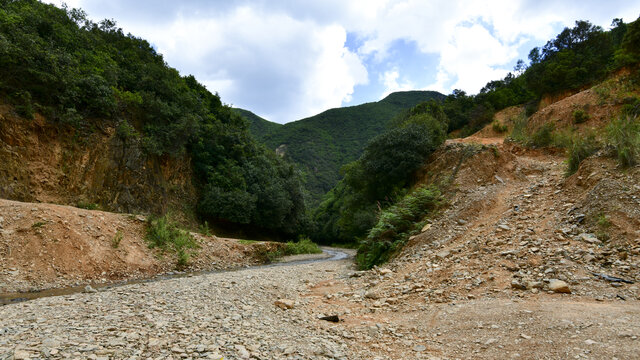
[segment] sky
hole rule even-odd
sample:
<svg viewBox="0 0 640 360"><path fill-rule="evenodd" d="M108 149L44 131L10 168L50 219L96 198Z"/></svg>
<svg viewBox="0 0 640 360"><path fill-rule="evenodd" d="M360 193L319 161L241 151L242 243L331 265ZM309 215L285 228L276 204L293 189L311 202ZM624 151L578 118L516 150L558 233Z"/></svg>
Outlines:
<svg viewBox="0 0 640 360"><path fill-rule="evenodd" d="M108 0L66 0L68 7L84 9L91 20L114 19L124 32L148 40L171 67L177 68L183 76L192 74L211 91L219 93L224 103L249 110L271 121L284 123L311 116L330 108L355 105L382 99L391 92L407 90L433 90L448 94L455 88L474 95L489 81L503 78L514 66L518 59L526 60L532 47L543 45L566 27L572 27L576 20L587 20L608 30L613 18L621 18L628 23L640 16L640 2L625 0L486 0L310 0L306 1L284 0ZM54 0L59 7L64 1Z"/></svg>

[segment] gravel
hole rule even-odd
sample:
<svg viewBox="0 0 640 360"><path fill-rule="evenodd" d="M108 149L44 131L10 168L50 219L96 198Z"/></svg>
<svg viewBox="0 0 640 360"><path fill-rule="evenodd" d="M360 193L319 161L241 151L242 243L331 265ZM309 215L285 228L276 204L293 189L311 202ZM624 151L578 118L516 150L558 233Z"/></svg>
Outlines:
<svg viewBox="0 0 640 360"><path fill-rule="evenodd" d="M305 297L308 282L320 282L329 276L345 276L352 266L350 260L343 260L300 265L248 269L241 271L205 275L118 287L97 292L45 298L0 307L0 359L53 358L140 358L279 359L348 359L348 348L343 338L329 332L327 327L317 325L321 321L297 305L305 305L308 301ZM296 307L284 310L273 303L283 298L294 300Z"/></svg>

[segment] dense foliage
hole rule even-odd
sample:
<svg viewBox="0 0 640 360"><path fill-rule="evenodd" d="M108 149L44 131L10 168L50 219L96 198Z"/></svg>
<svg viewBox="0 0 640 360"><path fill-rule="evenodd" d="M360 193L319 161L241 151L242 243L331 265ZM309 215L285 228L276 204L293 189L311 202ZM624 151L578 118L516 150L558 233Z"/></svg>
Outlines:
<svg viewBox="0 0 640 360"><path fill-rule="evenodd" d="M287 157L301 166L306 176L306 187L310 194L311 203L316 203L341 179L340 168L359 157L368 141L388 129L390 120L403 110L408 109L422 102L432 99L443 99L440 93L428 91L405 91L391 94L381 101L354 106L327 110L315 116L282 125L264 123L263 119L252 114L242 113L252 122L251 129L253 135L273 150L283 145Z"/></svg>
<svg viewBox="0 0 640 360"><path fill-rule="evenodd" d="M344 177L326 196L313 215L318 227L314 235L314 240L322 242L338 241L343 242L352 242L356 239L362 237L375 225L378 209L392 205L398 197L402 197L412 182L412 177L416 170L422 167L427 158L441 145L446 136L447 120L440 105L433 100L427 103L416 106L406 116L399 120L394 120L394 127L370 141L360 159L343 167Z"/></svg>
<svg viewBox="0 0 640 360"><path fill-rule="evenodd" d="M640 20L626 25L621 19L614 19L610 31L604 31L601 27L593 25L587 21L576 21L574 28L566 28L553 39L549 41L541 48L531 49L528 66L522 61L518 62L513 73L509 73L504 79L491 81L485 85L477 95L470 96L460 90L455 90L444 99L443 108L449 119L449 131L461 130L462 136L471 134L491 122L495 112L514 105L527 104L528 115L535 111L538 102L543 96L575 91L601 80L613 71L624 66L635 66L640 59Z"/></svg>
<svg viewBox="0 0 640 360"><path fill-rule="evenodd" d="M419 232L425 223L426 218L436 210L443 200L440 190L433 186L421 186L408 194L395 204L384 210L380 215L376 224L369 232L366 238L360 243L356 260L360 268L367 269L385 262L398 250L404 245L410 236Z"/></svg>
<svg viewBox="0 0 640 360"><path fill-rule="evenodd" d="M61 9L32 0L16 1L0 0L0 95L12 102L23 116L32 117L35 111L43 113L50 121L73 128L81 135L109 126L117 127L117 135L124 139L132 136L141 137L147 155L159 157L175 156L187 153L191 155L196 176L195 182L200 190L198 212L201 217L219 223L248 224L277 233L294 234L304 225L305 208L300 177L292 165L277 157L253 140L248 131L248 123L222 103L218 95L211 93L192 76L183 77L166 63L147 41L125 34L109 19L94 24L81 10Z"/></svg>

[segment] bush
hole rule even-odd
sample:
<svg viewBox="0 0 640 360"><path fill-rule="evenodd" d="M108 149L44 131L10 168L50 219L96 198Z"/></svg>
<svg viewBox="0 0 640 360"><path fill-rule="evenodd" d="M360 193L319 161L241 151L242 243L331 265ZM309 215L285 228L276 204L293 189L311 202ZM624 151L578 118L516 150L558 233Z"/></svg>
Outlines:
<svg viewBox="0 0 640 360"><path fill-rule="evenodd" d="M555 127L553 123L545 123L531 136L530 145L537 147L544 147L548 146L552 144L554 140L554 134L553 134Z"/></svg>
<svg viewBox="0 0 640 360"><path fill-rule="evenodd" d="M284 255L312 254L323 253L319 246L307 238L303 238L297 242L286 242L284 249Z"/></svg>
<svg viewBox="0 0 640 360"><path fill-rule="evenodd" d="M123 233L119 230L118 230L112 240L111 244L114 249L117 249L119 246L123 238Z"/></svg>
<svg viewBox="0 0 640 360"><path fill-rule="evenodd" d="M585 111L581 109L578 109L573 111L572 115L574 124L580 124L586 122L590 117L590 115Z"/></svg>
<svg viewBox="0 0 640 360"><path fill-rule="evenodd" d="M630 167L636 165L640 156L640 123L637 117L626 116L622 116L611 122L607 127L607 135L609 144L612 145L615 150L619 163L624 167Z"/></svg>
<svg viewBox="0 0 640 360"><path fill-rule="evenodd" d="M410 235L418 231L422 225L421 220L435 210L442 202L441 192L435 186L422 186L406 196L396 204L383 211L380 215L378 222L370 231L366 239L361 242L356 258L357 265L363 269L368 269L374 266L388 261L392 255L402 247L408 239Z"/></svg>
<svg viewBox="0 0 640 360"><path fill-rule="evenodd" d="M495 132L499 133L503 133L507 131L508 129L507 125L505 124L501 124L498 120L494 119L492 123L492 127Z"/></svg>
<svg viewBox="0 0 640 360"><path fill-rule="evenodd" d="M81 201L77 203L76 207L79 208L89 210L97 210L100 208L98 204L84 201Z"/></svg>
<svg viewBox="0 0 640 360"><path fill-rule="evenodd" d="M596 152L599 146L594 134L590 133L585 136L581 136L578 134L571 136L567 152L568 156L567 163L567 167L565 175L569 176L575 173L579 168L582 161Z"/></svg>
<svg viewBox="0 0 640 360"><path fill-rule="evenodd" d="M176 224L170 221L166 215L158 218L150 218L148 222L146 239L148 243L149 248L159 248L165 251L170 251L176 253L178 260L178 266L182 267L187 265L191 254L187 249L196 249L198 246L195 239L186 231L179 229Z"/></svg>
<svg viewBox="0 0 640 360"><path fill-rule="evenodd" d="M511 132L508 138L515 142L519 143L524 144L528 141L527 122L527 118L520 118L515 121Z"/></svg>

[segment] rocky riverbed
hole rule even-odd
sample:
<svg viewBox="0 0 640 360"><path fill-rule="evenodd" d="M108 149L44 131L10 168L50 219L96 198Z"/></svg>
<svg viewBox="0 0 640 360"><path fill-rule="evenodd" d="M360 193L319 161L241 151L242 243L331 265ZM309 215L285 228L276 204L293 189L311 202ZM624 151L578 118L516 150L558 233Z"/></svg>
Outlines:
<svg viewBox="0 0 640 360"><path fill-rule="evenodd" d="M118 287L97 292L45 298L0 307L0 359L55 358L90 358L94 359L153 358L267 359L272 358L347 358L348 349L344 338L337 336L327 327L318 326L320 314L305 311L307 284L338 276L344 276L350 269L350 259L298 265L258 268L241 271L205 275ZM278 299L290 304L292 308L280 307L275 304Z"/></svg>

